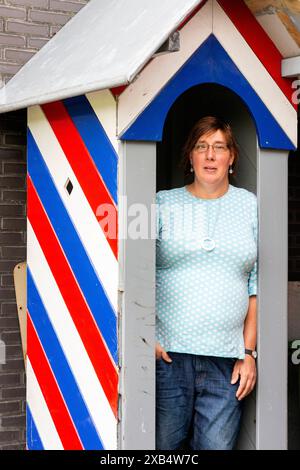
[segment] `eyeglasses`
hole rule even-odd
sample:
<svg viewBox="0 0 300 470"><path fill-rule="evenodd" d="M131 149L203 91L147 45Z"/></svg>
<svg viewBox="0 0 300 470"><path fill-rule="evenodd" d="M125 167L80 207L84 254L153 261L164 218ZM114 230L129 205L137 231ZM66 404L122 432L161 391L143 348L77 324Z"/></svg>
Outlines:
<svg viewBox="0 0 300 470"><path fill-rule="evenodd" d="M204 153L208 151L211 146L215 154L221 154L227 151L228 149L228 145L226 144L220 143L216 143L211 145L205 142L203 142L195 145L194 150L199 153Z"/></svg>

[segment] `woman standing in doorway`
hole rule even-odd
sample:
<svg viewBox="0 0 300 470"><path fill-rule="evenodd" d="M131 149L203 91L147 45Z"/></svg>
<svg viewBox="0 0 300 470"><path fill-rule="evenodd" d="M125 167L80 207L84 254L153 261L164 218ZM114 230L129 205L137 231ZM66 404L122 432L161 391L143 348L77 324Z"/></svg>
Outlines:
<svg viewBox="0 0 300 470"><path fill-rule="evenodd" d="M237 145L230 126L217 118L209 116L199 120L190 133L184 149L185 163L195 175L191 185L157 192L156 301L156 448L162 450L179 449L188 444L192 450L213 449L234 449L240 425L242 401L253 389L256 381L256 304L257 282L257 207L256 196L247 190L230 185L228 175L233 172L238 156Z"/></svg>

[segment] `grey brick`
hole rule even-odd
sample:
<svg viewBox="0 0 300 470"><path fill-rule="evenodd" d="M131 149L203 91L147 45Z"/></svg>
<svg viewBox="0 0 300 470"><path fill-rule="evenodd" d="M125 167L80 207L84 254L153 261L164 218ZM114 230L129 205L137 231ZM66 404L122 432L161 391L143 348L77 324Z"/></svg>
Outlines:
<svg viewBox="0 0 300 470"><path fill-rule="evenodd" d="M4 204L0 204L0 217L7 216L13 217L16 216L20 216L24 215L24 207L23 205L9 204L10 205Z"/></svg>
<svg viewBox="0 0 300 470"><path fill-rule="evenodd" d="M14 286L14 280L13 275L6 274L2 274L4 275L1 275L1 286L5 287Z"/></svg>
<svg viewBox="0 0 300 470"><path fill-rule="evenodd" d="M3 451L11 451L15 450L24 451L26 450L26 446L25 442L21 442L17 443L16 442L12 444L10 444L8 443L0 445L0 450Z"/></svg>
<svg viewBox="0 0 300 470"><path fill-rule="evenodd" d="M8 359L6 363L7 364L2 364L0 367L0 372L3 371L11 371L20 370L24 368L24 360L22 359ZM13 391L12 394L6 393L4 394L2 391L2 398L15 398L20 395L16 393L15 395ZM6 318L5 320L14 320L12 319ZM1 317L0 319L0 324L3 319ZM20 393L20 390L17 391ZM16 322L18 321L16 318Z"/></svg>
<svg viewBox="0 0 300 470"><path fill-rule="evenodd" d="M28 44L27 44L29 48L35 48L39 50L48 42L48 39L42 38L33 38L29 37L28 40Z"/></svg>
<svg viewBox="0 0 300 470"><path fill-rule="evenodd" d="M16 245L23 244L23 238L22 233L8 232L6 232L0 231L0 245Z"/></svg>
<svg viewBox="0 0 300 470"><path fill-rule="evenodd" d="M6 63L2 61L0 63L0 73L4 73L13 74L13 75L17 73L21 67L20 64Z"/></svg>
<svg viewBox="0 0 300 470"><path fill-rule="evenodd" d="M24 413L23 415L15 416L3 416L1 420L2 427L13 427L18 428L25 427L26 423L26 419Z"/></svg>
<svg viewBox="0 0 300 470"><path fill-rule="evenodd" d="M1 386L8 385L19 385L20 383L20 374L16 373L7 373L5 374L0 374L0 384Z"/></svg>
<svg viewBox="0 0 300 470"><path fill-rule="evenodd" d="M20 219L12 218L6 218L2 219L2 229L7 230L15 230L17 231L22 230L26 230L26 219L24 218ZM0 265L0 269L1 271L1 267ZM1 261L0 263L1 265Z"/></svg>
<svg viewBox="0 0 300 470"><path fill-rule="evenodd" d="M22 410L22 405L21 407L22 402L19 400L15 400L11 401L6 401L0 402L0 414L6 413L10 413L19 414Z"/></svg>
<svg viewBox="0 0 300 470"><path fill-rule="evenodd" d="M24 247L15 247L3 246L2 248L1 246L2 257L6 259L11 259L21 260L26 259L26 248ZM1 297L1 291L0 293L0 299Z"/></svg>
<svg viewBox="0 0 300 470"><path fill-rule="evenodd" d="M3 171L6 175L9 174L25 174L26 172L26 164L21 162L19 163L12 163L8 162L10 163L4 163L4 166Z"/></svg>
<svg viewBox="0 0 300 470"><path fill-rule="evenodd" d="M5 442L9 441L16 440L20 439L20 431L18 430L6 430L4 431L0 431L0 442Z"/></svg>
<svg viewBox="0 0 300 470"><path fill-rule="evenodd" d="M26 17L26 10L25 8L21 9L22 8L16 8L12 6L7 6L9 5L4 6L0 5L0 16L3 18L7 18L24 19L25 21Z"/></svg>
<svg viewBox="0 0 300 470"><path fill-rule="evenodd" d="M37 51L31 51L19 49L5 49L4 51L5 59L12 60L17 63L25 64L35 53Z"/></svg>
<svg viewBox="0 0 300 470"><path fill-rule="evenodd" d="M16 387L12 388L6 388L2 390L2 399L15 398L24 398L25 396L25 387ZM23 364L23 370L24 368L24 360L23 362L19 360L20 364Z"/></svg>
<svg viewBox="0 0 300 470"><path fill-rule="evenodd" d="M54 26L56 25L50 27L50 36L52 37L60 30L62 26Z"/></svg>
<svg viewBox="0 0 300 470"><path fill-rule="evenodd" d="M6 348L6 355L7 359L20 358L24 357L23 356L22 348L20 344L16 345L7 345Z"/></svg>
<svg viewBox="0 0 300 470"><path fill-rule="evenodd" d="M0 300L15 300L15 290L12 288L1 288L0 291Z"/></svg>
<svg viewBox="0 0 300 470"><path fill-rule="evenodd" d="M6 21L6 26L7 32L11 32L27 34L34 36L43 36L47 37L49 34L49 27L48 25L29 23L24 23L11 20Z"/></svg>
<svg viewBox="0 0 300 470"><path fill-rule="evenodd" d="M12 201L19 202L26 202L27 195L26 191L21 191L23 190L18 191L8 190L4 190L2 196L3 202L10 202L8 201L14 202ZM0 239L1 241L1 237Z"/></svg>
<svg viewBox="0 0 300 470"><path fill-rule="evenodd" d="M19 328L19 325L18 328L16 331L11 330L10 332L9 330L2 333L1 336L2 341L4 341L6 345L7 344L19 344L19 343L21 340ZM1 378L1 373L0 376Z"/></svg>
<svg viewBox="0 0 300 470"><path fill-rule="evenodd" d="M0 272L3 273L13 272L13 270L14 268L17 263L15 260L0 260Z"/></svg>
<svg viewBox="0 0 300 470"><path fill-rule="evenodd" d="M29 18L35 22L46 23L54 25L64 25L70 18L70 16L66 14L62 13L57 13L49 11L30 10L29 13Z"/></svg>
<svg viewBox="0 0 300 470"><path fill-rule="evenodd" d="M17 307L16 302L11 303L13 302L8 303L2 302L1 309L1 314L4 316L8 316L17 315Z"/></svg>
<svg viewBox="0 0 300 470"><path fill-rule="evenodd" d="M21 146L25 146L27 142L27 139L25 134L8 134L4 136L4 141L6 145L15 145L20 147Z"/></svg>
<svg viewBox="0 0 300 470"><path fill-rule="evenodd" d="M47 8L48 6L48 0L10 0L10 3L14 5L23 5L31 7L40 8Z"/></svg>
<svg viewBox="0 0 300 470"><path fill-rule="evenodd" d="M25 160L26 158L26 154L25 149L9 148L0 148L0 160L6 160L10 159L11 160L18 160L16 161Z"/></svg>
<svg viewBox="0 0 300 470"><path fill-rule="evenodd" d="M4 46L5 45L14 46L18 46L23 47L26 45L26 41L25 37L14 35L4 34L0 34L0 44Z"/></svg>
<svg viewBox="0 0 300 470"><path fill-rule="evenodd" d="M88 2L80 3L72 1L64 1L54 0L50 0L50 9L53 10L69 12L76 13Z"/></svg>
<svg viewBox="0 0 300 470"><path fill-rule="evenodd" d="M14 189L12 188L18 189L16 188L20 189L25 187L25 178L23 177L19 177L13 176L15 177L4 176L0 176L0 188L7 188Z"/></svg>

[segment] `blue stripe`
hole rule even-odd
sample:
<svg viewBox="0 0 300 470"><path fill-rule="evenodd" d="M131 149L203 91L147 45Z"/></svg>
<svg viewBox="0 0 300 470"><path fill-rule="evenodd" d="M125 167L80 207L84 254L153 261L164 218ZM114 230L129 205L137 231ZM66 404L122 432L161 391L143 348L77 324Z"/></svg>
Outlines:
<svg viewBox="0 0 300 470"><path fill-rule="evenodd" d="M79 285L105 341L110 352L116 364L118 360L117 353L117 322L116 315L90 260L83 246L79 236L58 193L48 169L30 131L28 129L28 171L30 176L61 245Z"/></svg>
<svg viewBox="0 0 300 470"><path fill-rule="evenodd" d="M102 177L105 184L116 204L117 204L117 155L114 148L106 134L100 122L88 100L84 95L76 97L63 100L63 102L84 143L98 170Z"/></svg>
<svg viewBox="0 0 300 470"><path fill-rule="evenodd" d="M207 39L173 77L122 136L122 140L145 141L161 141L166 117L171 107L178 97L191 87L207 83L213 83L224 86L237 94L245 103L253 117L257 129L260 146L264 148L284 149L288 150L295 149L293 144L260 98L223 48L213 34ZM199 119L201 116L201 109L199 109Z"/></svg>
<svg viewBox="0 0 300 470"><path fill-rule="evenodd" d="M40 437L35 423L33 419L29 405L27 402L26 409L26 424L27 442L27 446L28 450L44 450L44 448Z"/></svg>
<svg viewBox="0 0 300 470"><path fill-rule="evenodd" d="M80 390L73 375L45 308L38 292L31 273L30 268L27 268L28 310L51 367L72 419L79 435L84 448L89 450L96 449L103 450L103 445L100 438L97 433L91 416L81 395Z"/></svg>

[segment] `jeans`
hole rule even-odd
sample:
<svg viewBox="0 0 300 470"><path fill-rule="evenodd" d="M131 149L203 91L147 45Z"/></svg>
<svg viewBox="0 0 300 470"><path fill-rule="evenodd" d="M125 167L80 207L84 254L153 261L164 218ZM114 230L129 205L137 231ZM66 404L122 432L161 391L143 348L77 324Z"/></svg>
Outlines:
<svg viewBox="0 0 300 470"><path fill-rule="evenodd" d="M230 450L234 448L240 425L242 406L242 401L238 401L235 395L239 385L239 381L235 384L231 384L231 376L236 359L180 353L168 352L173 362L169 364L161 358L156 361L156 450L172 450L189 448L193 450Z"/></svg>

